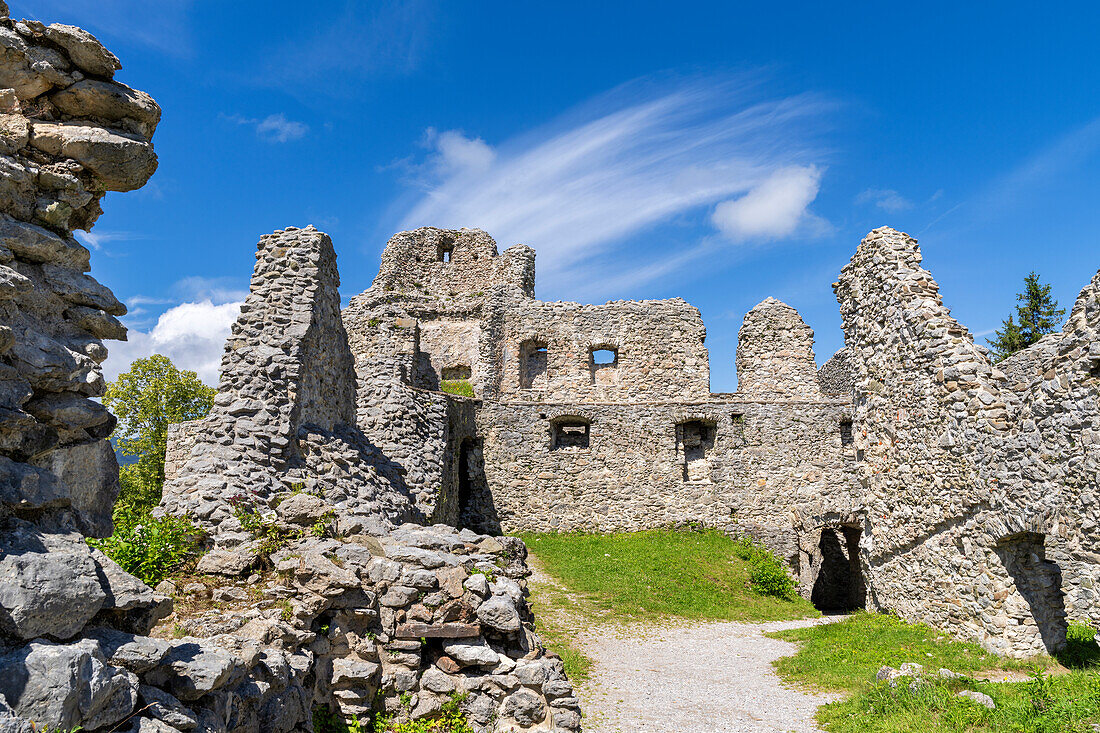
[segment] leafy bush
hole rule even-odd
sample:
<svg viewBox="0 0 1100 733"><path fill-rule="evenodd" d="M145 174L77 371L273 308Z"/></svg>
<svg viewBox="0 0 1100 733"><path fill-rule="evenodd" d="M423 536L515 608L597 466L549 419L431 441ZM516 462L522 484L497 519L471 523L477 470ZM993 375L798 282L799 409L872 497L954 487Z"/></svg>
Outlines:
<svg viewBox="0 0 1100 733"><path fill-rule="evenodd" d="M469 380L462 379L456 380L442 380L440 383L440 388L443 392L454 395L473 398L475 396L472 385Z"/></svg>
<svg viewBox="0 0 1100 733"><path fill-rule="evenodd" d="M187 562L196 551L200 533L188 519L171 516L158 518L151 515L148 508L139 507L129 502L121 502L116 505L113 517L115 526L113 535L105 539L89 539L88 544L101 550L128 572L149 585L154 586Z"/></svg>
<svg viewBox="0 0 1100 733"><path fill-rule="evenodd" d="M751 564L749 579L752 589L760 594L793 601L796 596L797 584L786 568L783 562L762 545L748 537L741 537L736 542L736 553Z"/></svg>
<svg viewBox="0 0 1100 733"><path fill-rule="evenodd" d="M1057 655L1058 661L1067 667L1072 668L1100 667L1100 645L1096 630L1082 622L1070 621L1067 633L1067 647Z"/></svg>

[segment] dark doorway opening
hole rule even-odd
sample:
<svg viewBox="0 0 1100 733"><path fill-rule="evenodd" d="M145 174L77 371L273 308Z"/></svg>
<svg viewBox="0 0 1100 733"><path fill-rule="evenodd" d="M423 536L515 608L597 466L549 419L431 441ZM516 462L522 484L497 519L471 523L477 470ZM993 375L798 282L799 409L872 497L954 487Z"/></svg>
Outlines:
<svg viewBox="0 0 1100 733"><path fill-rule="evenodd" d="M817 609L824 612L845 613L866 607L866 591L859 563L859 549L860 529L856 527L827 528L822 528L818 545L819 565L810 600Z"/></svg>
<svg viewBox="0 0 1100 733"><path fill-rule="evenodd" d="M1031 532L1022 532L1001 538L995 549L1017 589L1028 605L1030 613L1024 612L1014 620L1017 624L1026 625L1034 623L1048 652L1055 654L1066 646L1067 619L1062 588L1062 575L1060 566L1047 559L1045 553L1045 534Z"/></svg>
<svg viewBox="0 0 1100 733"><path fill-rule="evenodd" d="M471 456L474 449L474 440L468 438L462 441L459 452L458 471L458 500L460 524L466 527L474 510L473 505L473 484L471 476Z"/></svg>

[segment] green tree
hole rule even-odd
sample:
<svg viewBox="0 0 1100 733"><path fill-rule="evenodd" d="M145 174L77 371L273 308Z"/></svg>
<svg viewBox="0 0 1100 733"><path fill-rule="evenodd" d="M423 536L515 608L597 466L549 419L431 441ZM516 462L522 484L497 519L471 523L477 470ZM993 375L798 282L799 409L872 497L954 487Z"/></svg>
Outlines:
<svg viewBox="0 0 1100 733"><path fill-rule="evenodd" d="M137 508L151 507L159 502L164 479L164 468L168 425L203 418L211 409L216 390L202 383L195 372L178 369L166 356L156 354L134 361L128 370L108 386L102 401L119 419L113 436L119 451L124 455L137 457L137 462L124 466L120 473L121 492L119 501L131 503Z"/></svg>
<svg viewBox="0 0 1100 733"><path fill-rule="evenodd" d="M1016 320L1011 315L1003 323L1003 328L995 332L997 338L988 341L992 348L995 361L1001 361L1013 354L1039 341L1044 335L1055 332L1060 328L1066 309L1058 307L1057 301L1052 297L1050 285L1041 283L1039 275L1033 271L1025 277L1025 291L1017 294Z"/></svg>
<svg viewBox="0 0 1100 733"><path fill-rule="evenodd" d="M120 470L121 492L113 513L114 533L106 539L88 539L89 544L102 550L124 569L150 585L155 585L176 570L195 554L199 532L186 517L154 516L152 510L160 501L164 480L164 470L168 425L204 417L210 411L216 391L202 383L194 372L178 370L166 356L154 355L133 362L129 370L108 386L103 402L119 419L113 436L120 453L139 459Z"/></svg>

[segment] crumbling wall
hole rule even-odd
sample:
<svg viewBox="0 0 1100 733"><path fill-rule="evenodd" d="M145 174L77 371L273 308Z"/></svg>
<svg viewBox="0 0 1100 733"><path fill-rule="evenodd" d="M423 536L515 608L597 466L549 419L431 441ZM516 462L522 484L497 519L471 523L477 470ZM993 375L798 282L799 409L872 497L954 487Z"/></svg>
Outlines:
<svg viewBox="0 0 1100 733"><path fill-rule="evenodd" d="M484 231L477 229L443 230L428 226L416 230L398 233L391 238L383 251L380 270L371 287L380 291L448 298L474 294L480 295L498 285L504 285L527 297L534 297L534 250L523 245L512 246L501 256L493 239Z"/></svg>
<svg viewBox="0 0 1100 733"><path fill-rule="evenodd" d="M824 395L850 397L853 389L852 370L849 353L846 349L841 348L818 370L817 377L818 386Z"/></svg>
<svg viewBox="0 0 1100 733"><path fill-rule="evenodd" d="M855 443L861 474L866 541L861 546L872 604L979 641L992 651L1021 656L1056 650L1065 642L1065 607L1058 568L1043 551L1062 545L1057 517L1065 496L1050 490L1043 461L1034 451L1033 427L1025 417L1026 409L1005 378L944 306L934 279L921 265L921 254L915 239L886 227L869 233L834 287L844 321L846 346L856 379Z"/></svg>
<svg viewBox="0 0 1100 733"><path fill-rule="evenodd" d="M559 402L579 401L640 402L706 399L709 394L709 359L704 343L706 333L699 310L680 298L658 301L616 301L601 305L523 300L507 303L503 323L503 342L495 345L501 359L500 399ZM592 358L595 350L615 355L612 363L601 365ZM545 349L542 366L533 369L534 349Z"/></svg>
<svg viewBox="0 0 1100 733"><path fill-rule="evenodd" d="M324 494L345 512L345 522L403 521L419 516L397 472L386 457L356 429L355 366L339 310L338 277L333 247L329 237L311 228L291 228L261 237L250 291L225 347L219 390L210 415L185 429L194 442L176 476L165 484L162 508L169 513L190 515L217 529L216 543L231 548L247 540L228 498L269 509L276 497L295 486ZM179 449L173 440L168 451L175 454Z"/></svg>
<svg viewBox="0 0 1100 733"><path fill-rule="evenodd" d="M150 141L161 112L151 97L112 79L120 62L89 33L73 26L9 20L7 6L0 1L0 275L0 670L0 729L21 733L42 730L135 731L168 730L156 717L202 730L226 730L225 715L256 719L251 730L306 730L309 713L285 703L303 692L309 655L250 646L244 653L187 638L168 643L144 635L172 610L172 599L148 587L84 541L85 537L111 534L111 512L118 490L118 467L108 440L115 419L95 400L105 389L99 365L108 354L101 340L126 338L118 318L126 310L108 289L89 276L89 252L70 235L74 228L90 228L101 212L99 202L106 191L127 191L141 186L155 170L156 158ZM222 688L217 695L206 695L212 685Z"/></svg>
<svg viewBox="0 0 1100 733"><path fill-rule="evenodd" d="M753 308L745 317L739 333L736 360L739 394L758 397L819 398L821 393L817 380L817 371L813 348L814 334L794 308L770 296Z"/></svg>
<svg viewBox="0 0 1100 733"><path fill-rule="evenodd" d="M1052 496L1046 501L1056 507L1056 542L1048 543L1047 557L1057 564L1061 577L1061 588L1068 617L1100 626L1100 467L1100 272L1082 289L1061 332L1050 335L1006 363L1016 377L1015 385L1026 384L1026 389L1018 389L1022 400L1018 435L1014 441L1014 449L1022 454L1022 477L1036 483Z"/></svg>

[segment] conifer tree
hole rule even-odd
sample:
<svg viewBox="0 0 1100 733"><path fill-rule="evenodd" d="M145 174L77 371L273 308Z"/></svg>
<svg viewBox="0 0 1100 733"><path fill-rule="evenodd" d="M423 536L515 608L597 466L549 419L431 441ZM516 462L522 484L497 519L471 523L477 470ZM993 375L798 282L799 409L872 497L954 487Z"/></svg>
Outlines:
<svg viewBox="0 0 1100 733"><path fill-rule="evenodd" d="M1003 328L996 331L996 339L987 340L992 348L994 360L998 362L1037 342L1045 335L1057 331L1065 312L1064 308L1060 308L1051 294L1051 285L1041 283L1039 276L1033 270L1025 279L1025 291L1017 294L1016 314L1003 321Z"/></svg>

